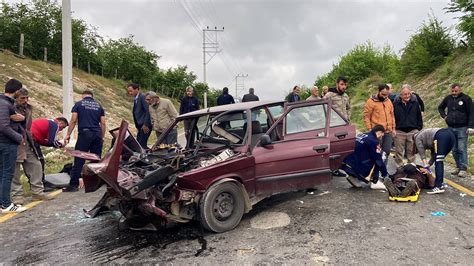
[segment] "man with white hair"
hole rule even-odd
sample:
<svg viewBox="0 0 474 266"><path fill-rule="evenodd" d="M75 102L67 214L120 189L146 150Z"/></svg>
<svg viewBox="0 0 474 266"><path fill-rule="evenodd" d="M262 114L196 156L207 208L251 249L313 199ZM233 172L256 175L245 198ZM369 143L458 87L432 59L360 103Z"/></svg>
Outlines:
<svg viewBox="0 0 474 266"><path fill-rule="evenodd" d="M178 114L174 106L170 100L164 98L160 98L155 92L151 91L145 94L145 100L149 105L150 119L151 117L152 127L155 132L157 139L159 139L161 135L175 120ZM163 139L161 143L166 144L173 144L177 142L177 128L175 127L168 134L165 139Z"/></svg>
<svg viewBox="0 0 474 266"><path fill-rule="evenodd" d="M310 91L311 93L311 95L305 100L307 101L316 100L320 99L319 94L319 90L317 86L313 86Z"/></svg>
<svg viewBox="0 0 474 266"><path fill-rule="evenodd" d="M404 166L403 160L405 154L409 163L414 163L415 159L414 142L413 135L423 128L423 122L421 109L419 103L412 97L411 90L411 86L407 84L404 84L400 92L400 99L394 100L394 110L396 134L394 138L395 146L395 161L398 167Z"/></svg>

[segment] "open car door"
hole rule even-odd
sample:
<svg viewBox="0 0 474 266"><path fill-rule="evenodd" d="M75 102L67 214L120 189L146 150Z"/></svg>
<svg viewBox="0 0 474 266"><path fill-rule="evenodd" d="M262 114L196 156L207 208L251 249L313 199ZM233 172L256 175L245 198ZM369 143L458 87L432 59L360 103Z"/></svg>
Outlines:
<svg viewBox="0 0 474 266"><path fill-rule="evenodd" d="M283 114L262 137L252 152L255 159L255 182L257 195L261 197L279 193L313 187L330 181L330 164L329 160L330 142L328 135L327 103L323 102L312 102L301 102L285 105L286 110ZM272 140L269 136L279 136ZM276 130L282 131L275 135Z"/></svg>

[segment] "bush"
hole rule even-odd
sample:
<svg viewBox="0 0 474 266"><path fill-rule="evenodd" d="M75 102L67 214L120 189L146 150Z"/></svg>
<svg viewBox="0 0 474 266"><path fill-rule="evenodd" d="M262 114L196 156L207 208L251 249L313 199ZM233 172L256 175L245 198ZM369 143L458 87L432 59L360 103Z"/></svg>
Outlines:
<svg viewBox="0 0 474 266"><path fill-rule="evenodd" d="M359 83L369 77L375 75L377 75L385 77L387 81L395 83L402 81L402 75L400 71L400 64L399 60L390 47L386 46L382 48L375 47L370 41L364 44L358 45L341 58L338 64L334 65L332 70L324 76L317 77L315 84L320 87L330 84L334 84L338 76L346 76L348 79L351 87L355 87Z"/></svg>
<svg viewBox="0 0 474 266"><path fill-rule="evenodd" d="M445 61L446 58L451 55L455 47L454 42L447 29L441 25L443 24L435 18L430 16L429 21L422 24L422 25L416 34L411 37L403 51L400 62L404 75L422 76L431 72Z"/></svg>

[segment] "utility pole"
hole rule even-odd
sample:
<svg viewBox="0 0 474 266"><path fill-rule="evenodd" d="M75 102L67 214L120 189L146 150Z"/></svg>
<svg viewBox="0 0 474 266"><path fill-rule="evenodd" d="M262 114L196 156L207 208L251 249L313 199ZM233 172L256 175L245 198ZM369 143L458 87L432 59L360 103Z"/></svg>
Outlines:
<svg viewBox="0 0 474 266"><path fill-rule="evenodd" d="M210 30L208 25L207 28L203 30L203 82L207 84L206 69L206 65L211 61L214 56L222 51L223 50L219 49L219 44L217 39L218 33L218 32L222 32L224 31L224 27L221 28L223 29L217 29L217 27L213 27L215 28ZM206 56L207 55L211 56L210 57L207 61ZM210 39L208 40L205 39Z"/></svg>
<svg viewBox="0 0 474 266"><path fill-rule="evenodd" d="M73 63L72 54L72 43L71 20L71 4L70 0L62 0L62 65L63 103L63 116L69 119L71 115L71 111L73 104L73 86L72 67ZM63 134L66 135L66 129Z"/></svg>
<svg viewBox="0 0 474 266"><path fill-rule="evenodd" d="M235 80L236 84L235 85L235 98L239 99L238 98L238 94L240 90L241 91L245 90L245 78L249 77L248 76L248 74L237 74L239 75L235 76ZM239 83L239 79L240 77L240 81Z"/></svg>
<svg viewBox="0 0 474 266"><path fill-rule="evenodd" d="M20 38L19 53L20 57L23 57L24 55L24 34L22 33L20 34Z"/></svg>
<svg viewBox="0 0 474 266"><path fill-rule="evenodd" d="M221 28L223 29L217 29L217 27L214 27L214 29L210 29L208 25L205 30L204 28L203 31L203 81L206 85L207 83L206 70L206 65L211 61L214 56L222 51L223 50L219 49L219 44L217 38L219 32L223 32L224 31L224 27ZM204 108L207 108L207 93L204 93ZM206 59L206 55L208 55L210 59Z"/></svg>

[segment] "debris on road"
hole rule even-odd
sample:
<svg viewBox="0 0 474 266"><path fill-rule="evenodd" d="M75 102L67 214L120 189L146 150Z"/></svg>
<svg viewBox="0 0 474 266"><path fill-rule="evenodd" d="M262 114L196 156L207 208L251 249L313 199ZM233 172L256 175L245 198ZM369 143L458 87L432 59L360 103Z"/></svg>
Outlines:
<svg viewBox="0 0 474 266"><path fill-rule="evenodd" d="M461 193L459 194L461 197L465 197L467 195L465 193Z"/></svg>
<svg viewBox="0 0 474 266"><path fill-rule="evenodd" d="M320 256L316 255L318 256L313 257L313 260L316 262L325 263L329 262L329 257L325 256Z"/></svg>
<svg viewBox="0 0 474 266"><path fill-rule="evenodd" d="M435 217L445 216L446 214L446 213L439 211L437 212L431 212L431 216L437 216Z"/></svg>
<svg viewBox="0 0 474 266"><path fill-rule="evenodd" d="M352 222L352 219L344 219L344 223L348 223Z"/></svg>
<svg viewBox="0 0 474 266"><path fill-rule="evenodd" d="M255 249L253 248L240 248L235 250L241 255L249 253L254 253L255 251Z"/></svg>
<svg viewBox="0 0 474 266"><path fill-rule="evenodd" d="M315 196L321 196L331 193L330 191L323 191L323 192Z"/></svg>

